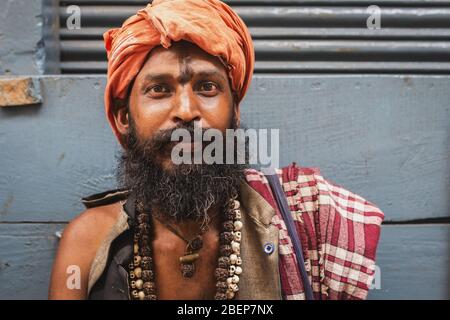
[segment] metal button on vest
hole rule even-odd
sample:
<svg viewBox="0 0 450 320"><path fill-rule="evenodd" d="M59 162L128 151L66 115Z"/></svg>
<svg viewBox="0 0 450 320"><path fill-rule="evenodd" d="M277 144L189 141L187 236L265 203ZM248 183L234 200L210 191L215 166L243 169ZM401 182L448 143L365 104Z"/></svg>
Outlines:
<svg viewBox="0 0 450 320"><path fill-rule="evenodd" d="M269 242L269 243L264 244L264 252L269 255L273 253L275 249L275 245L274 244Z"/></svg>

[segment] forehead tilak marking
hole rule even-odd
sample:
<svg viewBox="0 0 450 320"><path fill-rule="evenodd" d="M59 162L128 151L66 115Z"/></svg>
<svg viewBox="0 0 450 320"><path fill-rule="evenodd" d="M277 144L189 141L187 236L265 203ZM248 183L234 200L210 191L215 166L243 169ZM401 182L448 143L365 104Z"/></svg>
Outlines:
<svg viewBox="0 0 450 320"><path fill-rule="evenodd" d="M183 47L180 51L180 56L179 60L180 72L179 80L181 84L184 84L188 82L193 76L193 71L190 65L190 62L192 59L191 55L190 55L188 50L184 48Z"/></svg>

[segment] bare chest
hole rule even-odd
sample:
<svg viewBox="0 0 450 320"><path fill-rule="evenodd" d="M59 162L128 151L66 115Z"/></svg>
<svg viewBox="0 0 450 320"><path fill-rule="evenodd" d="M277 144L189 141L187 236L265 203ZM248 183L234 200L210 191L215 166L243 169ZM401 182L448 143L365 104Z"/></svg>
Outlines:
<svg viewBox="0 0 450 320"><path fill-rule="evenodd" d="M212 235L205 236L203 248L199 252L199 257L195 262L195 270L194 275L190 278L184 278L181 273L181 267L179 258L185 254L185 244L178 242L170 244L154 241L153 246L153 252L157 291L158 299L165 300L177 299L178 300L191 300L214 299L216 291L216 284L214 272L217 266L219 247L218 235Z"/></svg>

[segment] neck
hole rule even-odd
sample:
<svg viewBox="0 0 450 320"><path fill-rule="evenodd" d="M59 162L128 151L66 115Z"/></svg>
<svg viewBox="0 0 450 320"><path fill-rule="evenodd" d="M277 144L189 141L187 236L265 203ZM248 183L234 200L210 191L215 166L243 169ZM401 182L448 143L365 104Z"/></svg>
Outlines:
<svg viewBox="0 0 450 320"><path fill-rule="evenodd" d="M168 224L175 227L185 238L190 239L196 236L200 233L200 229L203 223L202 221L187 220L177 221L172 219L168 219L158 208L154 208L152 212L158 217L157 219L153 216L153 221L155 236L157 236L162 232L168 232L166 224ZM221 224L223 220L223 215L217 206L212 206L207 212L209 222L208 225L208 230L219 232L221 228Z"/></svg>

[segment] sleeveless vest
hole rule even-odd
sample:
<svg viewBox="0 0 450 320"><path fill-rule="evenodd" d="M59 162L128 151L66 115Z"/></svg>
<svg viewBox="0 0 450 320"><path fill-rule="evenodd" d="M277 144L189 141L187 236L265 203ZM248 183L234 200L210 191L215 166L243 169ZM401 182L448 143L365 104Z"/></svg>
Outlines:
<svg viewBox="0 0 450 320"><path fill-rule="evenodd" d="M128 274L126 269L129 263L133 258L132 254L133 250L132 246L133 240L132 227L134 223L135 212L134 207L134 194L121 193L110 197L101 204L107 204L119 201L124 201L127 195L127 199L123 207L128 217L127 223L129 227L117 236L111 243L105 263L105 268L101 275L90 290L88 298L95 300L125 300L129 299Z"/></svg>

